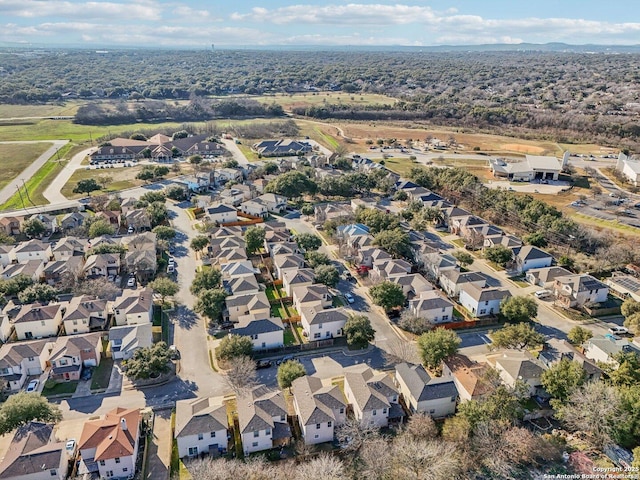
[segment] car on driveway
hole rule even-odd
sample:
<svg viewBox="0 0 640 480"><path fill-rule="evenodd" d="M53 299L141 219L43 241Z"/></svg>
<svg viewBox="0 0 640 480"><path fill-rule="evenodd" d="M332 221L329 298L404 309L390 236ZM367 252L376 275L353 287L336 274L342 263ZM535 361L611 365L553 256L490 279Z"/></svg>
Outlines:
<svg viewBox="0 0 640 480"><path fill-rule="evenodd" d="M355 299L351 293L344 293L344 297L347 301L349 304L353 304L355 301Z"/></svg>
<svg viewBox="0 0 640 480"><path fill-rule="evenodd" d="M134 288L136 285L136 281L135 277L131 276L127 281L127 287Z"/></svg>
<svg viewBox="0 0 640 480"><path fill-rule="evenodd" d="M26 392L36 392L39 385L39 380L37 379L33 379L35 380L30 381L27 387Z"/></svg>
<svg viewBox="0 0 640 480"><path fill-rule="evenodd" d="M76 451L76 441L75 439L71 439L66 442L65 447L66 450L69 457L69 458L73 459L75 457Z"/></svg>
<svg viewBox="0 0 640 480"><path fill-rule="evenodd" d="M256 368L258 369L262 369L271 367L274 364L269 360L258 360L256 363Z"/></svg>

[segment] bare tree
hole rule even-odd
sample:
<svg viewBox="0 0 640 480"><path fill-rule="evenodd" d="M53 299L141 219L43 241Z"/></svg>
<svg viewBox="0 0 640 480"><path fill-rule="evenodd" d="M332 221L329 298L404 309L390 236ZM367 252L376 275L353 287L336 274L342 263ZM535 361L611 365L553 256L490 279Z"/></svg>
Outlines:
<svg viewBox="0 0 640 480"><path fill-rule="evenodd" d="M329 480L341 480L345 478L344 465L338 458L325 453L313 459L298 466L296 477L301 480L314 480L318 479Z"/></svg>
<svg viewBox="0 0 640 480"><path fill-rule="evenodd" d="M407 423L404 431L404 435L408 435L414 439L423 440L431 440L438 437L438 429L433 419L430 415L423 413L417 413L410 417L409 421Z"/></svg>
<svg viewBox="0 0 640 480"><path fill-rule="evenodd" d="M415 343L401 340L396 338L387 342L384 354L385 359L389 364L393 364L401 362L413 363L414 364L419 364L420 362Z"/></svg>
<svg viewBox="0 0 640 480"><path fill-rule="evenodd" d="M378 428L371 425L364 425L360 422L352 418L348 418L345 423L337 427L336 432L336 438L345 451L350 452L358 452L367 441L379 437L380 433Z"/></svg>
<svg viewBox="0 0 640 480"><path fill-rule="evenodd" d="M393 463L392 452L388 440L381 437L368 439L362 446L357 464L356 477L368 480L384 480L392 478L392 471Z"/></svg>
<svg viewBox="0 0 640 480"><path fill-rule="evenodd" d="M240 395L246 392L256 385L257 381L256 364L250 357L244 355L233 358L227 362L228 368L225 373L225 382L236 395Z"/></svg>
<svg viewBox="0 0 640 480"><path fill-rule="evenodd" d="M394 440L392 457L394 462L394 478L400 478L408 480L447 480L455 478L461 473L461 454L455 444L439 440L419 440L407 435L402 435Z"/></svg>

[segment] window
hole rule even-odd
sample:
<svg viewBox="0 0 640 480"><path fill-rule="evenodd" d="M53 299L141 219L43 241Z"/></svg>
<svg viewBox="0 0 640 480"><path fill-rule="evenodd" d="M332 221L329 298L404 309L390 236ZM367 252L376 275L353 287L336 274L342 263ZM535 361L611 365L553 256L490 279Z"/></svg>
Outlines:
<svg viewBox="0 0 640 480"><path fill-rule="evenodd" d="M198 440L203 440L204 437L202 433L199 433L198 436Z"/></svg>
<svg viewBox="0 0 640 480"><path fill-rule="evenodd" d="M443 315L442 320L445 321L449 319L449 315Z"/></svg>
<svg viewBox="0 0 640 480"><path fill-rule="evenodd" d="M41 323L42 326L46 326L46 321L42 320Z"/></svg>
<svg viewBox="0 0 640 480"><path fill-rule="evenodd" d="M100 462L99 460L100 466L105 466L105 462L104 460L100 460Z"/></svg>
<svg viewBox="0 0 640 480"><path fill-rule="evenodd" d="M269 428L268 427L265 431L265 433L267 436L271 435L271 429Z"/></svg>
<svg viewBox="0 0 640 480"><path fill-rule="evenodd" d="M210 437L213 438L217 437L216 436L216 432L214 431L210 433Z"/></svg>
<svg viewBox="0 0 640 480"><path fill-rule="evenodd" d="M31 362L33 362L35 359L35 357L30 357L27 359Z"/></svg>
<svg viewBox="0 0 640 480"><path fill-rule="evenodd" d="M316 424L316 429L320 429L321 428L321 424L317 423L319 424Z"/></svg>
<svg viewBox="0 0 640 480"><path fill-rule="evenodd" d="M123 467L122 471L124 472L128 472L128 468L127 467Z"/></svg>
<svg viewBox="0 0 640 480"><path fill-rule="evenodd" d="M112 478L114 476L113 471L106 471L105 474L106 478Z"/></svg>
<svg viewBox="0 0 640 480"><path fill-rule="evenodd" d="M485 301L485 306L489 304L489 302L487 301Z"/></svg>
<svg viewBox="0 0 640 480"><path fill-rule="evenodd" d="M315 333L314 334L314 339L322 338L321 337L321 333L317 332Z"/></svg>
<svg viewBox="0 0 640 480"><path fill-rule="evenodd" d="M444 312L446 308L447 307L443 307L442 310L442 312Z"/></svg>
<svg viewBox="0 0 640 480"><path fill-rule="evenodd" d="M372 413L373 416L376 416L377 415L377 411L375 410L373 410Z"/></svg>
<svg viewBox="0 0 640 480"><path fill-rule="evenodd" d="M382 413L385 414L387 413L387 408L383 408Z"/></svg>
<svg viewBox="0 0 640 480"><path fill-rule="evenodd" d="M435 409L432 409L429 411L430 415L436 414L435 413Z"/></svg>
<svg viewBox="0 0 640 480"><path fill-rule="evenodd" d="M119 464L121 460L119 459L121 458L117 457L115 459L115 463L118 464Z"/></svg>
<svg viewBox="0 0 640 480"><path fill-rule="evenodd" d="M57 474L57 470L55 469L51 469L50 471L50 475L52 476L56 476Z"/></svg>
<svg viewBox="0 0 640 480"><path fill-rule="evenodd" d="M285 420L285 415L281 415L280 419L283 423Z"/></svg>
<svg viewBox="0 0 640 480"><path fill-rule="evenodd" d="M328 421L327 425L328 427L332 427L332 422L330 421Z"/></svg>
<svg viewBox="0 0 640 480"><path fill-rule="evenodd" d="M322 324L320 324L322 323L318 324L318 329L322 329Z"/></svg>
<svg viewBox="0 0 640 480"><path fill-rule="evenodd" d="M486 309L481 309L479 313L481 314L479 315L482 315L486 313Z"/></svg>
<svg viewBox="0 0 640 480"><path fill-rule="evenodd" d="M252 445L252 447L258 447L258 442L253 442Z"/></svg>
<svg viewBox="0 0 640 480"><path fill-rule="evenodd" d="M73 320L73 325L77 325L78 324L77 320Z"/></svg>
<svg viewBox="0 0 640 480"><path fill-rule="evenodd" d="M191 456L197 456L198 454L198 447L196 446L194 447L189 447L188 451L188 455Z"/></svg>
<svg viewBox="0 0 640 480"><path fill-rule="evenodd" d="M451 402L455 402L456 400L456 396L452 396L451 398Z"/></svg>
<svg viewBox="0 0 640 480"><path fill-rule="evenodd" d="M344 407L340 407L339 412L341 414L345 413L344 412Z"/></svg>
<svg viewBox="0 0 640 480"><path fill-rule="evenodd" d="M317 435L316 433L314 436L315 439L318 439L319 437L318 433Z"/></svg>
<svg viewBox="0 0 640 480"><path fill-rule="evenodd" d="M259 437L259 431L254 431L253 433L253 437L255 438Z"/></svg>

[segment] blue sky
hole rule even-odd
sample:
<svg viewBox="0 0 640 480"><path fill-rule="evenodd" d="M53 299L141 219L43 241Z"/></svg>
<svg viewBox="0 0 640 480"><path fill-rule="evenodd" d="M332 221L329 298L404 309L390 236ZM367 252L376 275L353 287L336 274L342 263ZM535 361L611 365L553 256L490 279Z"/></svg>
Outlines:
<svg viewBox="0 0 640 480"><path fill-rule="evenodd" d="M640 44L640 4L635 0L618 1L570 0L395 0L328 0L225 0L0 0L0 44L77 45L98 46L189 47L257 45L407 45L416 46L563 42L573 44L601 44L630 45Z"/></svg>

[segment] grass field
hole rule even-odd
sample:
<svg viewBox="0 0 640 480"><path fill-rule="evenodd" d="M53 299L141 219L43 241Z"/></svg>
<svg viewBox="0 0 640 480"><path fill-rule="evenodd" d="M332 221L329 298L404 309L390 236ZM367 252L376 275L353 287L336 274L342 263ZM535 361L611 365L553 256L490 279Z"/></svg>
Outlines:
<svg viewBox="0 0 640 480"><path fill-rule="evenodd" d="M259 158L257 153L253 151L249 145L250 140L246 140L247 143L237 144L237 146L245 157L246 157L248 161L252 162L261 160L261 158ZM264 159L267 160L269 159Z"/></svg>
<svg viewBox="0 0 640 480"><path fill-rule="evenodd" d="M7 184L15 178L53 144L49 143L26 144L0 144L0 165L2 165L2 175L0 175L0 189L4 188Z"/></svg>
<svg viewBox="0 0 640 480"><path fill-rule="evenodd" d="M275 103L281 105L286 111L296 107L300 107L320 105L324 103L356 105L363 106L374 104L384 104L391 105L395 103L395 99L384 95L374 94L350 94L342 92L324 92L320 93L308 93L284 94L257 96L246 97L267 104ZM230 97L215 97L218 98L227 99Z"/></svg>
<svg viewBox="0 0 640 480"><path fill-rule="evenodd" d="M76 170L72 175L67 183L62 187L61 192L64 196L70 199L81 198L87 195L73 193L73 189L80 180L92 178L98 179L102 175L110 177L112 180L108 182L107 188L102 191L97 191L93 194L106 193L116 191L141 185L145 182L138 180L134 177L142 170L143 166L139 165L131 167L100 170L90 169L91 170L82 169Z"/></svg>
<svg viewBox="0 0 640 480"><path fill-rule="evenodd" d="M30 117L59 116L68 116L75 115L79 107L82 102L67 102L62 104L21 105L5 104L0 104L0 119Z"/></svg>

